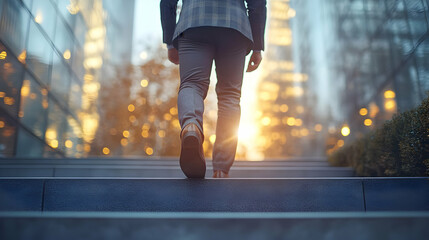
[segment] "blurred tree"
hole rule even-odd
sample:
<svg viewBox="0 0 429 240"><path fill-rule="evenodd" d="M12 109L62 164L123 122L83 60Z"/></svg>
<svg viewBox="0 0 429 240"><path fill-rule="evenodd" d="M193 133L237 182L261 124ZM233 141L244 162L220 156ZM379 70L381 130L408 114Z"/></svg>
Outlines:
<svg viewBox="0 0 429 240"><path fill-rule="evenodd" d="M180 151L180 143L179 139L180 125L177 116L177 94L179 83L179 76L177 67L167 63L167 59L164 50L160 48L155 50L150 59L140 66L127 65L118 67L115 76L100 83L99 107L100 121L96 136L91 147L91 155L100 155L105 154L118 156L137 155L178 156Z"/></svg>

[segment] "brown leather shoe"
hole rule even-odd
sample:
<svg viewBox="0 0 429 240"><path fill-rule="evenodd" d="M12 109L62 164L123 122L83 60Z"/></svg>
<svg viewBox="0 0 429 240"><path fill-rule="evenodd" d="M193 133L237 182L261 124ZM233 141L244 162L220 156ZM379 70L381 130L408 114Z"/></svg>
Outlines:
<svg viewBox="0 0 429 240"><path fill-rule="evenodd" d="M213 178L229 178L229 177L228 173L226 173L220 170L214 170Z"/></svg>
<svg viewBox="0 0 429 240"><path fill-rule="evenodd" d="M181 143L180 166L184 174L189 178L204 178L206 171L206 165L202 146L204 137L199 129L196 124L190 123L182 130L181 139Z"/></svg>

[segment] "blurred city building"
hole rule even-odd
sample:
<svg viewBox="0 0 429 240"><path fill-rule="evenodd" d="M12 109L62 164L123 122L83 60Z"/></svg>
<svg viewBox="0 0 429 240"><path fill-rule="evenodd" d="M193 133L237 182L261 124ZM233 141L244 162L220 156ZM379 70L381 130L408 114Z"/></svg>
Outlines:
<svg viewBox="0 0 429 240"><path fill-rule="evenodd" d="M274 0L269 2L269 15L267 26L267 39L265 59L262 66L262 73L258 95L259 102L260 136L258 144L265 157L310 156L320 156L322 149L316 142L321 140L318 134L321 130L321 124L317 122L317 116L314 116L314 104L315 100L314 95L309 89L308 75L301 68L298 72L295 65L293 48L294 44L293 37L294 32L291 26L291 21L297 14L296 10L291 7L289 1L279 0Z"/></svg>
<svg viewBox="0 0 429 240"><path fill-rule="evenodd" d="M345 1L327 0L323 1L315 0L298 1L274 0L269 2L269 18L267 32L267 48L259 94L260 123L262 131L259 146L267 157L322 155L330 153L392 118L395 113L405 111L417 106L426 96L429 86L429 58L428 23L429 9L427 1L407 1L349 0Z"/></svg>
<svg viewBox="0 0 429 240"><path fill-rule="evenodd" d="M315 97L314 103L318 106L320 118L327 120L324 124L328 129L326 138L328 154L368 132L393 117L394 113L406 111L417 106L425 98L429 87L429 27L428 20L429 10L427 1L400 0L396 1L356 0L340 1L328 0L324 1L311 0L307 1L291 1L291 5L296 11L296 17L292 20L294 39L294 54L297 70L309 76L309 89Z"/></svg>
<svg viewBox="0 0 429 240"><path fill-rule="evenodd" d="M44 1L28 0L0 0L0 156L33 157L79 157L86 156L98 125L98 116L96 102L98 96L99 82L113 65L131 62L134 0L127 1L75 0L48 0Z"/></svg>

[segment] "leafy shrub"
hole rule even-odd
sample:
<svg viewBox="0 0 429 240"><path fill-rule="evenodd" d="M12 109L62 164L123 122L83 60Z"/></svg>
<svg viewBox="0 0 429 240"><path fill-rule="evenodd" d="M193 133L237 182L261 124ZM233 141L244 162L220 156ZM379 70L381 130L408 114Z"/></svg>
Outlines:
<svg viewBox="0 0 429 240"><path fill-rule="evenodd" d="M345 146L329 156L328 160L332 165L339 166L349 166L353 167L358 175L363 176L429 176L429 96L415 109L395 115L392 119L388 121L381 127L369 133L362 138L355 141L353 144Z"/></svg>

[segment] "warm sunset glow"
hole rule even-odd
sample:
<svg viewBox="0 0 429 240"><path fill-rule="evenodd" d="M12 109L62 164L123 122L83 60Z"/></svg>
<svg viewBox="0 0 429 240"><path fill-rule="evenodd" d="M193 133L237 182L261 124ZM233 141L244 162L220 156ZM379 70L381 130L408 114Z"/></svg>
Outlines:
<svg viewBox="0 0 429 240"><path fill-rule="evenodd" d="M65 143L65 147L68 148L72 148L73 146L73 142L70 140L66 140Z"/></svg>
<svg viewBox="0 0 429 240"><path fill-rule="evenodd" d="M174 107L172 107L172 109L171 107L169 111L171 115L177 115L178 113L178 109Z"/></svg>
<svg viewBox="0 0 429 240"><path fill-rule="evenodd" d="M343 126L341 130L341 134L344 136L348 136L350 133L350 128L347 126Z"/></svg>
<svg viewBox="0 0 429 240"><path fill-rule="evenodd" d="M128 107L128 111L130 112L134 112L135 110L135 106L133 104L129 104Z"/></svg>
<svg viewBox="0 0 429 240"><path fill-rule="evenodd" d="M103 154L107 155L110 154L110 149L106 147L105 146L102 150Z"/></svg>
<svg viewBox="0 0 429 240"><path fill-rule="evenodd" d="M164 138L166 136L166 132L164 130L160 130L159 132L158 130L158 135L160 138Z"/></svg>
<svg viewBox="0 0 429 240"><path fill-rule="evenodd" d="M364 116L368 114L368 110L366 108L362 108L359 110L359 114L362 116Z"/></svg>
<svg viewBox="0 0 429 240"><path fill-rule="evenodd" d="M148 53L146 51L142 51L139 56L141 56L139 57L143 60L147 59L148 55Z"/></svg>
<svg viewBox="0 0 429 240"><path fill-rule="evenodd" d="M137 120L135 116L133 115L132 114L129 118L129 120L132 124L133 123Z"/></svg>
<svg viewBox="0 0 429 240"><path fill-rule="evenodd" d="M287 120L287 125L292 126L296 125L295 124L295 118L291 117L290 116Z"/></svg>
<svg viewBox="0 0 429 240"><path fill-rule="evenodd" d="M48 129L47 129L45 134L45 138L49 140L52 140L57 138L57 131L54 129L50 128Z"/></svg>
<svg viewBox="0 0 429 240"><path fill-rule="evenodd" d="M238 137L240 142L246 142L253 141L257 134L257 128L254 126L248 123L242 123L244 124L240 124L238 131Z"/></svg>
<svg viewBox="0 0 429 240"><path fill-rule="evenodd" d="M70 5L69 5L66 7L70 14L74 15L78 13L79 11L80 10L78 5L77 4L73 4L73 2L71 2Z"/></svg>
<svg viewBox="0 0 429 240"><path fill-rule="evenodd" d="M364 121L364 125L367 126L371 126L372 124L372 120L370 119L365 119Z"/></svg>
<svg viewBox="0 0 429 240"><path fill-rule="evenodd" d="M25 80L24 79L23 84L21 88L21 96L23 97L27 97L30 93L30 84L31 84L29 80Z"/></svg>
<svg viewBox="0 0 429 240"><path fill-rule="evenodd" d="M288 111L288 106L286 104L282 104L280 107L280 111L285 113L286 112Z"/></svg>
<svg viewBox="0 0 429 240"><path fill-rule="evenodd" d="M0 51L0 60L2 60L6 59L7 55L7 52L6 51L2 51L1 53Z"/></svg>
<svg viewBox="0 0 429 240"><path fill-rule="evenodd" d="M0 128L4 128L5 124L5 122L4 121L0 121Z"/></svg>
<svg viewBox="0 0 429 240"><path fill-rule="evenodd" d="M343 147L344 145L344 140L341 139L337 141L337 146L339 147Z"/></svg>
<svg viewBox="0 0 429 240"><path fill-rule="evenodd" d="M385 103L385 109L391 111L395 109L396 108L396 104L395 100L389 99L391 100L387 100Z"/></svg>
<svg viewBox="0 0 429 240"><path fill-rule="evenodd" d="M169 121L173 118L172 117L171 114L167 113L165 113L164 116L164 120Z"/></svg>
<svg viewBox="0 0 429 240"><path fill-rule="evenodd" d="M54 140L49 141L49 145L53 148L56 149L54 148L58 148L58 140L54 139Z"/></svg>
<svg viewBox="0 0 429 240"><path fill-rule="evenodd" d="M70 50L67 49L63 54L64 59L69 60L71 58L71 54Z"/></svg>
<svg viewBox="0 0 429 240"><path fill-rule="evenodd" d="M24 50L19 54L18 59L19 61L24 64L26 63L27 52L28 51Z"/></svg>
<svg viewBox="0 0 429 240"><path fill-rule="evenodd" d="M371 102L369 106L369 117L373 118L378 114L380 110L376 103L372 102Z"/></svg>
<svg viewBox="0 0 429 240"><path fill-rule="evenodd" d="M149 82L148 81L147 79L143 79L142 81L141 79L140 85L143 87L147 87Z"/></svg>
<svg viewBox="0 0 429 240"><path fill-rule="evenodd" d="M154 153L153 148L149 147L147 147L146 150L146 154L148 155L152 155Z"/></svg>
<svg viewBox="0 0 429 240"><path fill-rule="evenodd" d="M390 99L395 98L396 95L394 91L390 90L388 90L384 92L384 96L386 99Z"/></svg>
<svg viewBox="0 0 429 240"><path fill-rule="evenodd" d="M123 136L126 138L128 138L130 134L128 130L124 130L123 132Z"/></svg>
<svg viewBox="0 0 429 240"><path fill-rule="evenodd" d="M143 130L141 134L143 138L148 138L149 136L149 132L147 130Z"/></svg>
<svg viewBox="0 0 429 240"><path fill-rule="evenodd" d="M213 145L216 139L216 135L212 134L214 135L211 135L209 138L209 140Z"/></svg>
<svg viewBox="0 0 429 240"><path fill-rule="evenodd" d="M37 14L34 19L35 21L36 22L40 24L43 22L43 17L41 13L37 13Z"/></svg>
<svg viewBox="0 0 429 240"><path fill-rule="evenodd" d="M321 124L317 124L314 126L314 130L318 132L322 131L323 127Z"/></svg>

